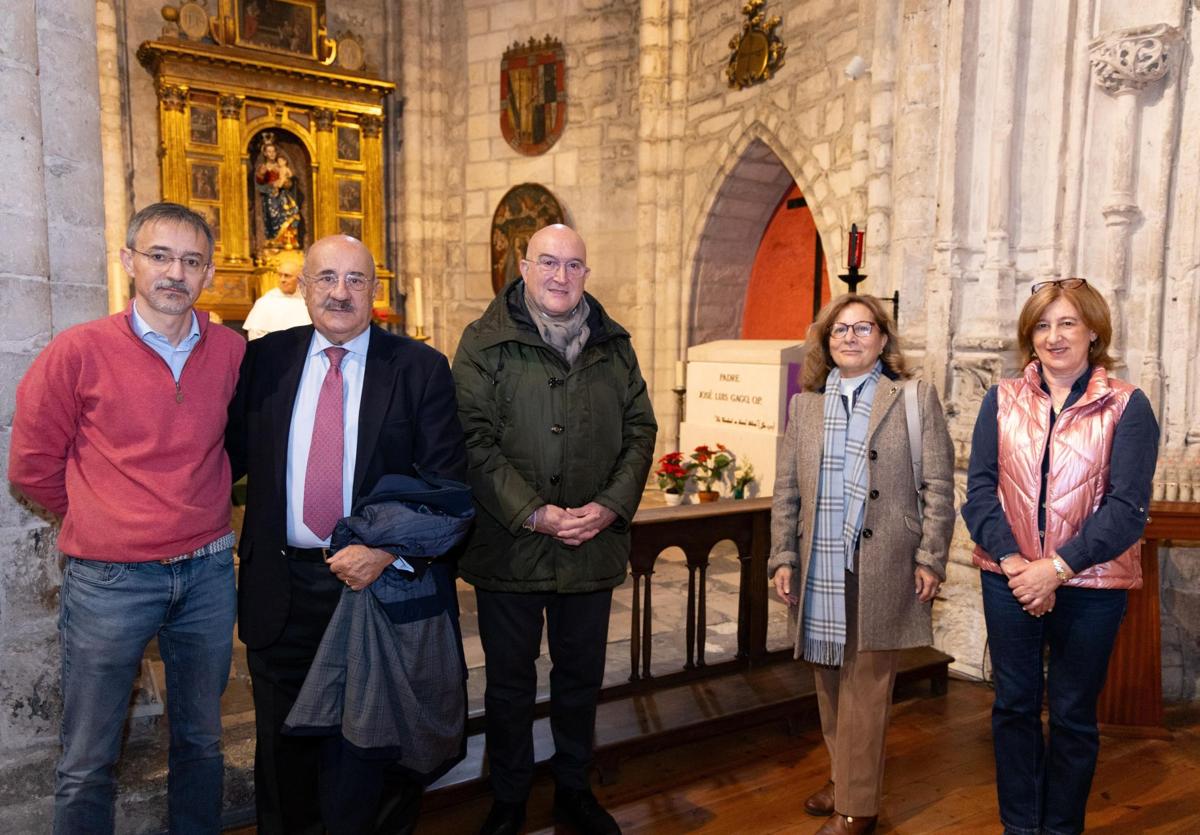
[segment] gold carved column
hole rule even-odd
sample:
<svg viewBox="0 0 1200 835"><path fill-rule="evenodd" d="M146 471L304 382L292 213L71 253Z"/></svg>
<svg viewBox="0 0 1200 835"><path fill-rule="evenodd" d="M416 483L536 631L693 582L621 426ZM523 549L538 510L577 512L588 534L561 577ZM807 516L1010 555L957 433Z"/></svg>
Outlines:
<svg viewBox="0 0 1200 835"><path fill-rule="evenodd" d="M244 168L242 157L242 116L244 96L223 94L218 99L220 117L218 124L219 145L222 156L220 192L223 196L223 212L221 218L221 237L225 259L229 264L250 261L249 242L246 232L247 204L247 173Z"/></svg>
<svg viewBox="0 0 1200 835"><path fill-rule="evenodd" d="M385 254L383 188L384 180L382 137L383 117L377 114L363 114L358 119L362 134L362 154L365 167L365 176L363 200L364 226L364 242L379 264L386 263Z"/></svg>
<svg viewBox="0 0 1200 835"><path fill-rule="evenodd" d="M314 208L314 221L315 231L312 237L313 241L338 232L336 212L337 198L335 170L336 160L336 142L334 130L335 110L325 108L316 108L311 112L317 128L316 135L315 190L319 197Z"/></svg>
<svg viewBox="0 0 1200 835"><path fill-rule="evenodd" d="M162 200L186 205L188 201L188 169L185 156L188 132L186 105L188 88L184 85L161 83L156 87L160 105L160 116Z"/></svg>

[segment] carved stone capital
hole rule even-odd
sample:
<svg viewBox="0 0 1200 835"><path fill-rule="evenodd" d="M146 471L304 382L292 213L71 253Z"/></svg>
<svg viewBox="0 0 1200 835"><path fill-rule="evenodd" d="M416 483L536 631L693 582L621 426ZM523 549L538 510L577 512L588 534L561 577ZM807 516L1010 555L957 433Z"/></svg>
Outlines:
<svg viewBox="0 0 1200 835"><path fill-rule="evenodd" d="M1094 82L1111 95L1138 92L1167 75L1175 51L1174 47L1180 38L1179 30L1164 23L1113 31L1093 40L1089 47Z"/></svg>
<svg viewBox="0 0 1200 835"><path fill-rule="evenodd" d="M219 97L218 103L221 117L229 119L240 119L245 97L228 94L224 94Z"/></svg>
<svg viewBox="0 0 1200 835"><path fill-rule="evenodd" d="M323 108L314 108L312 114L318 130L321 131L332 131L336 114L334 110Z"/></svg>
<svg viewBox="0 0 1200 835"><path fill-rule="evenodd" d="M184 111L186 104L188 87L181 85L173 85L165 83L159 83L156 91L163 109L170 111Z"/></svg>
<svg viewBox="0 0 1200 835"><path fill-rule="evenodd" d="M364 137L377 137L381 135L384 121L382 115L372 114L363 114L359 116L358 121Z"/></svg>
<svg viewBox="0 0 1200 835"><path fill-rule="evenodd" d="M1101 209L1101 213L1105 221L1106 226L1126 226L1134 224L1142 218L1142 213L1139 206L1131 202L1115 202L1106 204Z"/></svg>

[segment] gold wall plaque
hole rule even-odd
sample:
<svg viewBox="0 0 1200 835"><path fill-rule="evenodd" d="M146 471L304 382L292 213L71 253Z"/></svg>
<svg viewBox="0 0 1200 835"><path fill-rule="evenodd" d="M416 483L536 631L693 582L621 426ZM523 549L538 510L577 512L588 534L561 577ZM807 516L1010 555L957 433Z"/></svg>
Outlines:
<svg viewBox="0 0 1200 835"><path fill-rule="evenodd" d="M760 83L772 77L784 64L784 57L787 48L775 30L781 22L780 16L766 17L765 8L766 0L747 0L741 11L747 18L743 23L741 32L732 38L729 44L731 53L725 72L729 87L741 89Z"/></svg>

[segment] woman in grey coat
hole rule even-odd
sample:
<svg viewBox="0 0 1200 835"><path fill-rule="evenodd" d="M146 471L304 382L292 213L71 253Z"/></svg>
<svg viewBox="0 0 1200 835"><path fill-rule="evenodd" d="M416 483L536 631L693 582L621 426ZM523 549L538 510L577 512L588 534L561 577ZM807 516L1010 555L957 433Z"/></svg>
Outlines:
<svg viewBox="0 0 1200 835"><path fill-rule="evenodd" d="M921 383L916 390L923 480L919 496L915 481L905 400L908 374L890 316L877 298L867 295L844 295L827 304L809 330L802 392L792 399L774 487L770 573L777 593L790 604L796 625L795 657L813 663L822 730L831 758L831 779L804 803L808 814L830 816L817 835L873 832L877 825L890 701L900 650L931 643L931 602L942 582L953 525L953 449L935 388Z"/></svg>

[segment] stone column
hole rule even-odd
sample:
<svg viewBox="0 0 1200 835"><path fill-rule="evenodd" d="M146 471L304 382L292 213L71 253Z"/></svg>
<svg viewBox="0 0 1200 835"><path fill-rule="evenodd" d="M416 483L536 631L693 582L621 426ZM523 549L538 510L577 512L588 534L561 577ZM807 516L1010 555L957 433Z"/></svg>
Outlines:
<svg viewBox="0 0 1200 835"><path fill-rule="evenodd" d="M926 348L922 373L937 386L945 404L949 406L947 395L947 374L951 352L951 331L945 325L953 316L952 304L954 288L962 285L965 236L969 211L958 190L959 173L969 163L962 134L971 122L976 104L973 96L963 96L963 60L966 23L964 3L947 6L941 30L944 55L941 113L938 142L939 161L936 187L937 207L933 253L925 279L926 331ZM964 447L961 437L970 431L961 420L949 423L958 451ZM880 197L891 211L892 197L888 175L888 191Z"/></svg>
<svg viewBox="0 0 1200 835"><path fill-rule="evenodd" d="M20 196L0 204L0 381L0 466L6 470L16 384L32 360L57 330L106 313L103 199L95 0L63 0L53 3L9 3L0 33L0 113L0 161L8 194ZM56 622L61 574L54 545L56 529L5 490L0 498L0 540L7 544L0 562L0 740L0 807L6 832L47 832L61 703Z"/></svg>
<svg viewBox="0 0 1200 835"><path fill-rule="evenodd" d="M237 224L238 219L248 217L246 162L243 158L241 118L245 97L237 95L220 95L218 102L219 106L218 139L222 157L220 192L224 209L220 219L221 226L220 238L223 255L228 262L244 262L249 260L249 240L244 229Z"/></svg>
<svg viewBox="0 0 1200 835"><path fill-rule="evenodd" d="M483 216L490 217L503 190L465 209L466 173L470 140L489 136L488 117L480 114L467 120L465 113L471 63L466 52L467 36L464 17L453 5L419 0L401 0L393 5L401 22L398 41L399 65L392 68L400 86L391 98L391 107L403 110L388 141L399 142L404 153L392 156L402 201L394 207L400 262L392 265L404 288L408 327L415 321L413 278L423 278L424 328L433 346L452 356L464 326L477 317L492 296L486 254L490 225L483 225ZM477 241L469 241L465 216L473 216L472 228L489 230ZM488 72L499 72L498 60ZM484 256L475 261L471 251Z"/></svg>
<svg viewBox="0 0 1200 835"><path fill-rule="evenodd" d="M103 170L109 311L115 312L126 308L130 297L130 281L120 261L120 250L123 245L126 226L130 214L130 195L126 179L128 171L127 139L122 112L124 69L118 34L115 6L102 0L96 3L98 61L102 70L99 74L100 90L100 129L104 164Z"/></svg>
<svg viewBox="0 0 1200 835"><path fill-rule="evenodd" d="M1113 317L1113 343L1119 358L1127 346L1124 308L1129 292L1131 245L1134 229L1144 217L1137 201L1135 176L1139 155L1140 92L1166 76L1169 69L1174 45L1181 35L1178 30L1165 23L1110 32L1092 41L1090 48L1093 79L1100 88L1114 98L1115 110L1109 150L1109 190L1101 210L1107 230L1105 246L1105 272ZM1141 381L1157 400L1161 389L1161 369L1157 363L1161 339L1155 326L1149 335L1154 345L1147 345L1147 357L1154 357L1148 369L1153 379ZM1156 322L1162 296L1161 283L1150 291L1150 319ZM1164 193L1161 210L1165 212L1167 199Z"/></svg>
<svg viewBox="0 0 1200 835"><path fill-rule="evenodd" d="M971 307L984 322L977 330L981 335L1007 341L1011 338L1014 303L1014 266L1011 248L1010 231L1012 206L1013 148L1016 109L1018 58L1021 47L1021 5L1014 0L998 3L998 43L993 105L989 132L991 140L988 167L987 231L984 243L984 263Z"/></svg>
<svg viewBox="0 0 1200 835"><path fill-rule="evenodd" d="M659 421L659 448L677 449L680 417L676 395L672 392L674 361L686 358L685 319L683 312L684 283L689 279L683 268L682 202L684 161L683 136L686 120L687 38L688 0L648 0L641 4L640 47L637 206L638 221L637 288L637 313L633 333Z"/></svg>

